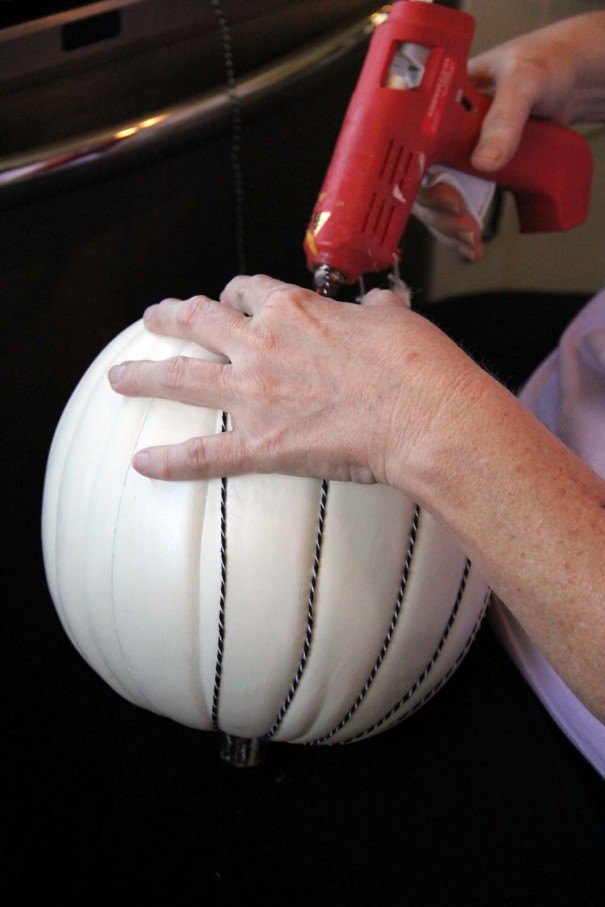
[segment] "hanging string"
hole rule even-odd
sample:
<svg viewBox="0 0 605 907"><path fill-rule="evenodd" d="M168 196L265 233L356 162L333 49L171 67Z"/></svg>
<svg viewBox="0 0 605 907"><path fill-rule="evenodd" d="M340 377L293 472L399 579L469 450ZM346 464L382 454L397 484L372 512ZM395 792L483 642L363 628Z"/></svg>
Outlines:
<svg viewBox="0 0 605 907"><path fill-rule="evenodd" d="M236 84L232 36L231 29L224 13L220 0L210 0L213 9L219 26L223 47L227 85L231 108L232 140L230 157L233 179L234 199L235 237L238 273L245 274L247 270L246 265L245 242L243 172L241 158L242 128L242 107Z"/></svg>

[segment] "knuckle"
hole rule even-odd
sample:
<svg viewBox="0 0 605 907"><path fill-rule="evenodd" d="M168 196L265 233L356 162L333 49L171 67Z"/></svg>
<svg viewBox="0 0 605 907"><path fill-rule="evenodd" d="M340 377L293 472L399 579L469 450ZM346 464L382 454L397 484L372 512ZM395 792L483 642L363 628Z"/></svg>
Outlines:
<svg viewBox="0 0 605 907"><path fill-rule="evenodd" d="M178 325L182 330L187 331L192 328L200 315L203 307L203 297L199 296L194 296L187 300L184 300L178 307L176 311L176 321Z"/></svg>
<svg viewBox="0 0 605 907"><path fill-rule="evenodd" d="M165 390L172 392L177 392L183 389L187 373L187 359L181 355L167 360L165 369L161 374L160 381L161 387Z"/></svg>
<svg viewBox="0 0 605 907"><path fill-rule="evenodd" d="M240 278L236 278L236 280L241 279L243 287L249 285L257 289L267 288L274 286L277 282L274 278L262 273L258 273L248 277L244 276Z"/></svg>
<svg viewBox="0 0 605 907"><path fill-rule="evenodd" d="M230 280L219 295L219 299L221 303L236 304L241 304L243 300L247 287L249 287L252 278L245 275L238 275Z"/></svg>
<svg viewBox="0 0 605 907"><path fill-rule="evenodd" d="M201 437L197 437L188 440L185 444L184 450L185 460L185 464L188 472L196 474L202 474L207 462L207 454L205 440Z"/></svg>
<svg viewBox="0 0 605 907"><path fill-rule="evenodd" d="M541 84L548 79L551 71L552 65L550 61L541 55L534 53L527 53L522 50L517 53L512 55L509 64L509 71L513 73L517 83L516 87L520 88L521 90L532 91L535 82Z"/></svg>

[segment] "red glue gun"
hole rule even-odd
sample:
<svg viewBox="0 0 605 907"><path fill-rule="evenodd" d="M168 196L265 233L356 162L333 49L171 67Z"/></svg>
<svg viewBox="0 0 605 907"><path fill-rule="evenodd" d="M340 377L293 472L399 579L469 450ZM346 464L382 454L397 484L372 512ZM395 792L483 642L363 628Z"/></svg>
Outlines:
<svg viewBox="0 0 605 907"><path fill-rule="evenodd" d="M432 165L444 165L482 178L486 177L471 166L470 158L492 99L474 89L467 76L467 61L475 23L470 14L419 0L402 0L393 4L384 22L376 27L356 89L352 97L304 242L308 266L315 274L315 287L326 295L333 295L339 285L354 283L363 273L391 268L399 259L399 243L426 170ZM551 122L532 118L526 125L518 151L512 161L491 178L515 196L521 232L568 230L587 218L593 164L588 143L577 132Z"/></svg>

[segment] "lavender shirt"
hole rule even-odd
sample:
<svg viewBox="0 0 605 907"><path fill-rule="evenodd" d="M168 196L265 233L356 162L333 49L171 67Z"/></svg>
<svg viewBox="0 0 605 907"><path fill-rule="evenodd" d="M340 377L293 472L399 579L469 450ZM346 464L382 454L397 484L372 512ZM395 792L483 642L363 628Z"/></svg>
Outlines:
<svg viewBox="0 0 605 907"><path fill-rule="evenodd" d="M605 289L584 308L563 334L558 347L535 372L521 393L521 401L555 434L580 456L596 472L605 478ZM605 726L587 710L555 672L515 619L501 603L496 603L492 609L492 621L505 647L528 682L558 725L605 779Z"/></svg>

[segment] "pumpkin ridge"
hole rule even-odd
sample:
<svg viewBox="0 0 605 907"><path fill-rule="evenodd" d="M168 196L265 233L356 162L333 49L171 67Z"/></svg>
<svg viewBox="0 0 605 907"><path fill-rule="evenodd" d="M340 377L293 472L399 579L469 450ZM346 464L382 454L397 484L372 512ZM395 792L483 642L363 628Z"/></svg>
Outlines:
<svg viewBox="0 0 605 907"><path fill-rule="evenodd" d="M440 656L459 612L461 603L466 589L471 568L471 561L466 557L463 573L456 597L451 611L442 634L436 648L428 662L417 678L396 704L389 709L382 718L363 731L343 741L343 745L362 739L374 733L395 715L411 698L417 691L432 671ZM427 693L427 698L435 691L436 687ZM404 720L411 712L407 712L400 720Z"/></svg>
<svg viewBox="0 0 605 907"><path fill-rule="evenodd" d="M123 646L118 623L114 594L115 557L117 550L117 545L116 541L120 524L120 517L130 470L126 470L123 477L118 505L116 511L113 533L113 540L111 562L111 611L116 641L128 678L141 700L147 703L147 708L151 711L158 711L153 701L138 681L131 665L128 660ZM155 336L149 333L140 320L140 331L129 342L119 355L114 357L114 361L128 355L128 348L134 341L135 345L141 336L149 340L150 352L163 342ZM144 432L157 400L150 399L140 423L131 451L130 462L140 444L140 439ZM179 348L176 355L180 355L187 344L183 343ZM114 672L110 670L106 660L101 652L101 656L113 677ZM106 376L102 380L108 381Z"/></svg>
<svg viewBox="0 0 605 907"><path fill-rule="evenodd" d="M100 380L92 374L92 365L80 379L68 399L54 432L48 458L44 483L44 498L42 512L42 537L51 536L55 541L51 552L48 543L43 552L48 585L59 617L71 643L84 658L83 652L72 629L68 609L64 605L59 585L59 554L56 542L59 532L61 491L65 481L65 468L59 478L54 480L54 474L57 470L56 462L62 462L63 468L86 413L87 398L82 394L82 389L91 385L95 389L100 386L105 378L105 372ZM123 331L117 339L124 340L124 348L131 342L131 335L138 336L135 323ZM96 355L93 365L106 361L113 362L115 358L114 353L106 348ZM54 533L50 532L51 513Z"/></svg>
<svg viewBox="0 0 605 907"><path fill-rule="evenodd" d="M402 571L401 581L397 597L389 625L379 653L361 690L352 704L337 724L329 731L321 737L309 742L308 745L318 745L326 743L340 731L349 722L364 700L383 663L394 634L403 604L413 557L418 532L421 509L416 503L414 510Z"/></svg>
<svg viewBox="0 0 605 907"><path fill-rule="evenodd" d="M289 690L270 730L263 737L264 741L272 738L279 728L291 704L302 679L307 664L312 642L314 625L314 612L315 598L319 574L322 547L329 490L329 481L323 479L321 487L321 493L317 523L317 530L307 604L307 620L303 645L299 662Z"/></svg>
<svg viewBox="0 0 605 907"><path fill-rule="evenodd" d="M105 369L100 378L94 376L92 364L78 382L71 394L55 430L48 458L48 463L59 455L59 450L65 450L64 462L68 457L75 439L78 435L82 422L87 416L86 398L79 393L83 387L91 385L94 391L106 382ZM63 604L64 598L62 593L59 546L55 543L52 560L53 573L49 583L55 607L70 641L81 655L85 657L78 640L78 634L74 632L68 608ZM50 503L51 497L49 489L45 487L43 510L52 505L54 511L55 539L60 537L58 526L61 520L61 515L66 473L65 465L59 477L55 499ZM114 342L119 339L125 342L119 349L122 354L133 341L138 339L140 332L135 330L137 322L123 331ZM116 357L113 349L105 348L95 358L93 365L105 361L112 364ZM89 638L94 641L96 652L101 662L107 667L107 663L92 633ZM47 575L51 564L51 559L44 557L48 560ZM88 626L91 626L88 614L85 610ZM120 691L125 690L124 685L119 683ZM66 435L66 425L69 429L69 435ZM131 694L123 693L129 699ZM115 672L110 672L113 677Z"/></svg>
<svg viewBox="0 0 605 907"><path fill-rule="evenodd" d="M457 669L467 654L481 626L487 610L491 595L491 590L488 588L483 604L482 608L465 644L455 660L449 669L431 689L407 712L396 721L393 727L398 725L412 715L428 702L441 688L451 677Z"/></svg>

